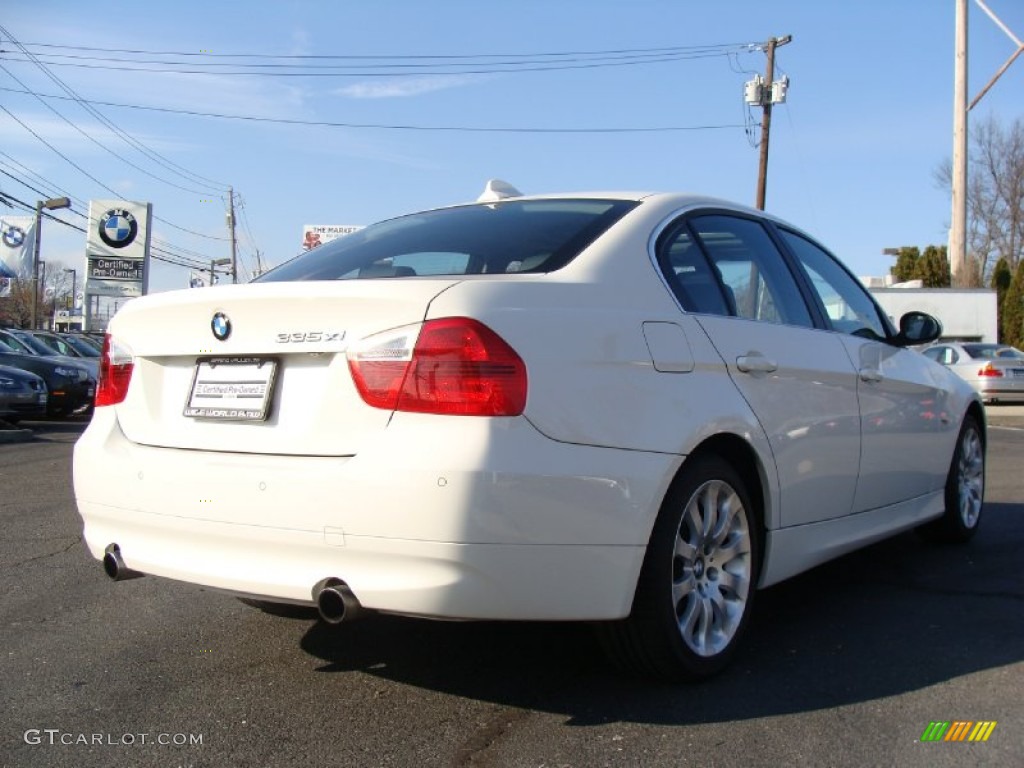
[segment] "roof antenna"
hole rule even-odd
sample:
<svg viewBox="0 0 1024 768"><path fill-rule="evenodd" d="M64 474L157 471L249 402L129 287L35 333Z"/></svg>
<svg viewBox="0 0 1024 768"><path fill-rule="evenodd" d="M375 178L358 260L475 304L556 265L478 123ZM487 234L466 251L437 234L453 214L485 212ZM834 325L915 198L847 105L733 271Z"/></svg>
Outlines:
<svg viewBox="0 0 1024 768"><path fill-rule="evenodd" d="M523 193L507 182L499 179L490 179L486 184L483 193L477 198L477 202L493 202L512 197L522 197Z"/></svg>

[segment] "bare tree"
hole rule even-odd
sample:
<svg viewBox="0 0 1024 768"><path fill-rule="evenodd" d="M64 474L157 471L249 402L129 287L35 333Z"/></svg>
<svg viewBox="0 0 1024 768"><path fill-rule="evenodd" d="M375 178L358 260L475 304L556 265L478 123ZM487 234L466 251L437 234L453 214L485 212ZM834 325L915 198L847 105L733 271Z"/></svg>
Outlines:
<svg viewBox="0 0 1024 768"><path fill-rule="evenodd" d="M1017 118L1006 128L992 115L972 127L967 190L969 267L968 276L973 287L981 287L986 283L996 262L1003 258L1013 272L1024 257L1024 120ZM951 184L951 165L947 159L934 173L939 186L949 188Z"/></svg>
<svg viewBox="0 0 1024 768"><path fill-rule="evenodd" d="M72 277L65 271L66 265L61 262L54 261L45 263L45 268L40 268L40 277L37 312L41 324L48 327L55 311L61 303L65 295L71 292ZM0 326L6 325L25 328L31 327L32 315L32 291L35 284L29 273L12 283L10 296L0 298Z"/></svg>

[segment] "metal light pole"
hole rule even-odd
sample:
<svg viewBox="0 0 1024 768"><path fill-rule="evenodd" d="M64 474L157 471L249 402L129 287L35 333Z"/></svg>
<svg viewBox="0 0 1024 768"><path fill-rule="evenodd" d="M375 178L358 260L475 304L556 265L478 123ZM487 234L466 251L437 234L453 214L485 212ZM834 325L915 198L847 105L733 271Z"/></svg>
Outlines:
<svg viewBox="0 0 1024 768"><path fill-rule="evenodd" d="M37 286L37 291L41 291L44 297L43 302L45 306L45 296L46 268L46 264L45 260L39 260L38 264L41 277L38 282L42 284ZM37 328L39 327L34 321L33 328ZM34 297L38 299L38 296Z"/></svg>
<svg viewBox="0 0 1024 768"><path fill-rule="evenodd" d="M68 317L68 330L71 330L72 320L75 314L75 309L77 301L76 287L76 277L77 279L76 269L72 268L65 268L64 273L70 272L72 275L72 286L70 307L65 307L69 310Z"/></svg>
<svg viewBox="0 0 1024 768"><path fill-rule="evenodd" d="M37 201L35 213L35 224L33 258L33 292L31 326L34 329L38 328L38 310L39 276L42 209L53 210L71 207L71 201L66 197Z"/></svg>

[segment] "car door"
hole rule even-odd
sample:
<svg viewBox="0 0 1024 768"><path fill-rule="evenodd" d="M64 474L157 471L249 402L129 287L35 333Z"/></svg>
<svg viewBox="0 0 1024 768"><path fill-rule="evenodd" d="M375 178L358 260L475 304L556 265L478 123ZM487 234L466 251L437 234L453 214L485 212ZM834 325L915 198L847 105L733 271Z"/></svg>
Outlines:
<svg viewBox="0 0 1024 768"><path fill-rule="evenodd" d="M842 516L851 512L856 486L860 450L859 413L856 390L856 374L837 335L814 327L815 323L792 273L761 221L735 213L712 212L688 216L659 240L659 260L664 274L686 310L692 311L727 365L730 376L760 422L770 442L781 488L781 525L798 525Z"/></svg>
<svg viewBox="0 0 1024 768"><path fill-rule="evenodd" d="M860 471L853 512L879 508L911 499L942 487L947 466L950 441L940 436L958 428L956 412L947 401L948 393L936 371L920 353L888 343L890 330L867 290L826 251L802 235L780 228L780 235L806 271L815 292L856 369L862 433Z"/></svg>

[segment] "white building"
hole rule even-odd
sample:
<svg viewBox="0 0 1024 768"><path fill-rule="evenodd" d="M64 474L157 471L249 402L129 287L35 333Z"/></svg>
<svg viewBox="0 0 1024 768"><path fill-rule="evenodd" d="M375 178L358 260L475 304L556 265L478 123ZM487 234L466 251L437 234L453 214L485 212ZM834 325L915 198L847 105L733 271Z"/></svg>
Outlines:
<svg viewBox="0 0 1024 768"><path fill-rule="evenodd" d="M862 277L862 281L898 328L899 317L909 311L916 310L926 312L939 319L943 327L942 339L994 343L998 342L998 316L996 291L988 289L922 288L920 280L894 284L890 278Z"/></svg>

